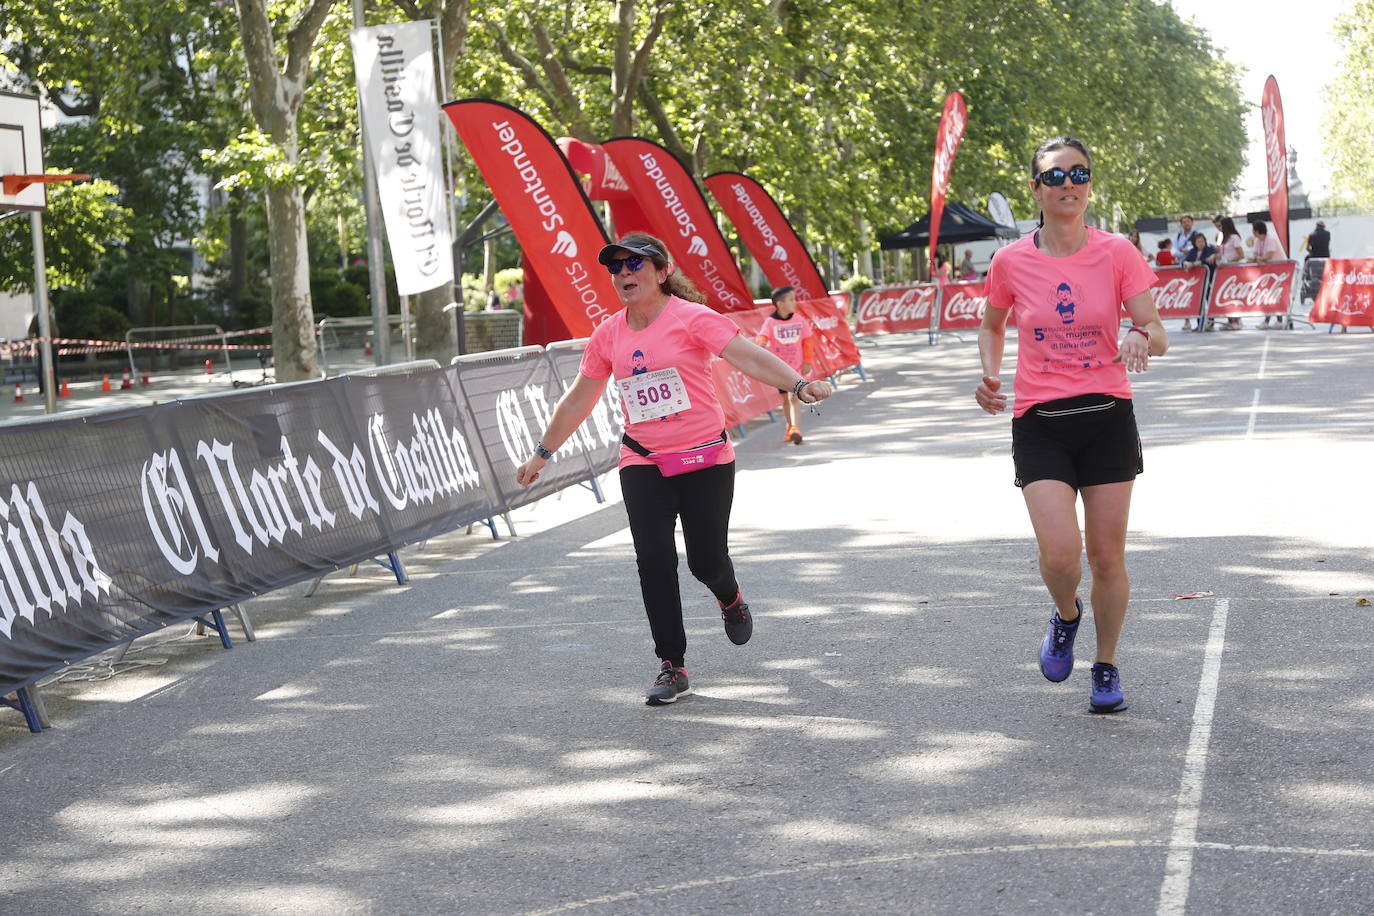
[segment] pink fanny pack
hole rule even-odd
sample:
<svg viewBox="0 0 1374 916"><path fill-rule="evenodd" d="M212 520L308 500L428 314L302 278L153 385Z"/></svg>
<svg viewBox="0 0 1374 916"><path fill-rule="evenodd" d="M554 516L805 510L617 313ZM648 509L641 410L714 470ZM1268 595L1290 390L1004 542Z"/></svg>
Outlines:
<svg viewBox="0 0 1374 916"><path fill-rule="evenodd" d="M720 453L727 444L726 434L723 430L720 438L683 451L667 453L651 453L627 434L622 437L622 443L636 453L651 460L665 477L675 476L716 465Z"/></svg>

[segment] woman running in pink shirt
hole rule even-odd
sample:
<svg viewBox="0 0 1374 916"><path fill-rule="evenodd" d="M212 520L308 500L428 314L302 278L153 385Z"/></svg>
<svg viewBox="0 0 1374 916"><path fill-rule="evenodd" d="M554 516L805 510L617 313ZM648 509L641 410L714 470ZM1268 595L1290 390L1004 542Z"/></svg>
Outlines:
<svg viewBox="0 0 1374 916"><path fill-rule="evenodd" d="M1169 344L1150 291L1155 276L1128 240L1084 225L1084 215L1092 189L1091 157L1080 140L1060 136L1041 145L1032 158L1030 190L1042 209L1041 229L995 253L987 275L988 305L978 337L983 377L974 394L979 407L994 415L1008 406L1000 377L1009 313L1015 312L1018 336L1012 429L1016 485L1022 489L1039 548L1039 567L1056 609L1039 650L1040 671L1052 682L1067 680L1073 668L1073 647L1083 607L1078 597L1084 538L1092 575L1091 602L1097 642L1090 699L1091 712L1108 713L1127 709L1115 656L1130 594L1124 547L1133 481L1144 468L1127 371L1145 371L1150 356L1163 356ZM1122 306L1133 323L1119 338ZM1080 533L1075 505L1081 495L1085 523Z"/></svg>
<svg viewBox="0 0 1374 916"><path fill-rule="evenodd" d="M517 469L517 482L524 487L536 481L544 465L592 411L613 375L627 421L619 461L622 494L635 547L641 590L660 666L646 699L648 705L667 705L690 690L674 531L680 517L690 572L716 595L728 639L742 646L752 635L752 618L742 597L728 549L728 528L734 488L734 451L724 432L725 418L711 375L711 362L718 355L744 373L768 385L786 389L806 404L828 398L832 389L825 381L808 381L787 364L742 336L735 322L699 303L703 299L669 259L663 241L635 232L602 249L599 255L626 307L597 326L586 346L577 378L557 404L534 454Z"/></svg>

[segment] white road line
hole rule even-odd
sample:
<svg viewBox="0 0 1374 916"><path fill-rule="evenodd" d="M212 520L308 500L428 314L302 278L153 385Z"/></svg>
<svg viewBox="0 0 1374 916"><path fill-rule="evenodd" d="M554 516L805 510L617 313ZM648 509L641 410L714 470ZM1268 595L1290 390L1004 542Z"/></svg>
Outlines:
<svg viewBox="0 0 1374 916"><path fill-rule="evenodd" d="M1271 340L1273 339L1272 336L1266 336L1264 342L1258 367L1256 379L1263 380Z"/></svg>
<svg viewBox="0 0 1374 916"><path fill-rule="evenodd" d="M1253 437L1257 419L1257 410L1261 394L1261 390L1257 388L1254 393L1249 413L1249 417L1244 437L1247 441Z"/></svg>
<svg viewBox="0 0 1374 916"><path fill-rule="evenodd" d="M1176 805L1174 822L1156 916L1183 916L1189 892L1194 855L1197 847L1196 838L1215 705L1216 701L1229 605L1229 599L1223 598L1216 602L1205 651L1203 667Z"/></svg>

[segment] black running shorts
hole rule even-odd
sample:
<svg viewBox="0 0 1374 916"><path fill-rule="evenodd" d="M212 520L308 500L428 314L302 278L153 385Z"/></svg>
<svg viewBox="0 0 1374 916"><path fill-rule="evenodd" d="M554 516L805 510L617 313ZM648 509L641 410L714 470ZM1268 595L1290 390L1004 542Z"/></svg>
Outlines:
<svg viewBox="0 0 1374 916"><path fill-rule="evenodd" d="M1012 421L1014 459L1017 488L1041 479L1060 480L1076 488L1134 480L1143 470L1143 456L1131 400L1100 394L1091 394L1044 402L1033 407Z"/></svg>

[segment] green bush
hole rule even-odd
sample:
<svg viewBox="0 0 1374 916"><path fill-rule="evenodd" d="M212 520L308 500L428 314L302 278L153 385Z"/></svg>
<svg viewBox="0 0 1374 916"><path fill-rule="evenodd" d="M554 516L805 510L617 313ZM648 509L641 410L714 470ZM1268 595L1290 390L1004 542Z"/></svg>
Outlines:
<svg viewBox="0 0 1374 916"><path fill-rule="evenodd" d="M873 283L871 279L861 274L855 274L845 279L840 285L841 290L857 295L873 287Z"/></svg>

